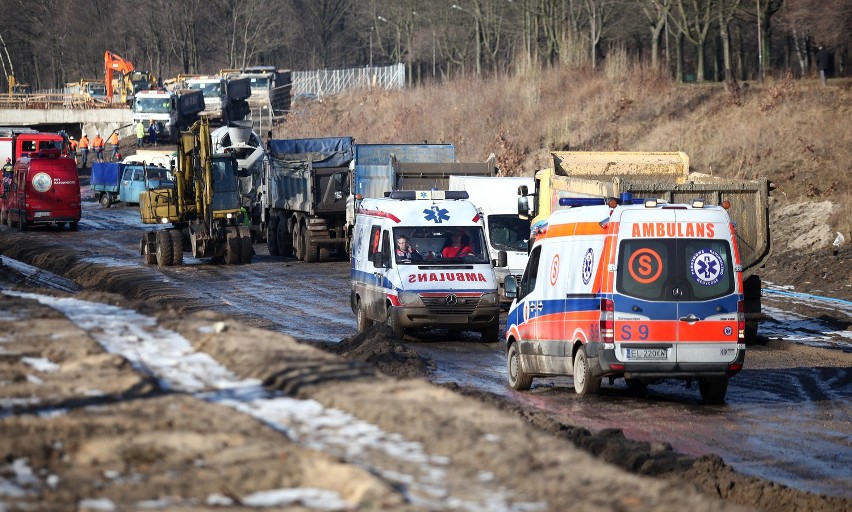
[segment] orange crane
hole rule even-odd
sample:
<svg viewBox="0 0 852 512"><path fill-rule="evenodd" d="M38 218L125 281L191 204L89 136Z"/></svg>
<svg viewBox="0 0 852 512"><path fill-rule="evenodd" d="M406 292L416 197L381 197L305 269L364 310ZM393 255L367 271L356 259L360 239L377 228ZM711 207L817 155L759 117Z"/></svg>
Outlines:
<svg viewBox="0 0 852 512"><path fill-rule="evenodd" d="M105 51L104 57L105 69L106 95L109 102L112 102L114 93L113 88L113 73L117 72L121 74L122 78L119 82L124 85L124 81L123 77L134 71L134 67L132 63L109 51Z"/></svg>

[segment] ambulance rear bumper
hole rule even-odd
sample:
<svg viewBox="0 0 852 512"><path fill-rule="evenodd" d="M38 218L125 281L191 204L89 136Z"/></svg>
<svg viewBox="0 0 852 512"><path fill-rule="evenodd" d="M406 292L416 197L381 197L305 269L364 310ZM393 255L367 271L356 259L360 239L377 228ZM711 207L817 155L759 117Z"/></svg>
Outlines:
<svg viewBox="0 0 852 512"><path fill-rule="evenodd" d="M735 360L728 362L657 362L647 361L633 362L617 360L614 349L605 349L598 352L600 376L623 376L629 378L681 378L719 376L733 376L741 371L745 357L745 350L739 350Z"/></svg>
<svg viewBox="0 0 852 512"><path fill-rule="evenodd" d="M476 307L470 314L435 313L424 307L394 307L390 313L396 315L395 319L402 328L443 328L457 330L474 330L486 329L499 319L500 310L498 305Z"/></svg>

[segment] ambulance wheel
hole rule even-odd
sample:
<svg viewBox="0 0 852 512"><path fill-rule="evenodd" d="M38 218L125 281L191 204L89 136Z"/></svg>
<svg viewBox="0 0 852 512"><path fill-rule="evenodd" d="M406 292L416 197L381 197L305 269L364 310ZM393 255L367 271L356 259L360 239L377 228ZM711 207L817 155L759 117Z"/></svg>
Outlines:
<svg viewBox="0 0 852 512"><path fill-rule="evenodd" d="M246 264L251 263L252 257L254 253L251 232L247 226L239 226L237 229L238 233L240 252L240 264Z"/></svg>
<svg viewBox="0 0 852 512"><path fill-rule="evenodd" d="M102 193L100 197L100 201L99 201L102 208L110 208L111 206L111 202L109 194L105 193Z"/></svg>
<svg viewBox="0 0 852 512"><path fill-rule="evenodd" d="M707 404L719 405L724 403L726 393L728 385L728 377L705 377L699 379L698 385L700 394L704 403Z"/></svg>
<svg viewBox="0 0 852 512"><path fill-rule="evenodd" d="M357 312L356 316L357 320L357 329L359 333L363 333L371 327L374 322L367 317L359 298L357 305Z"/></svg>
<svg viewBox="0 0 852 512"><path fill-rule="evenodd" d="M238 235L236 228L232 227L228 227L226 230L224 249L224 262L228 265L236 265L239 261L239 253L240 255Z"/></svg>
<svg viewBox="0 0 852 512"><path fill-rule="evenodd" d="M183 264L183 250L184 246L183 239L183 234L181 230L177 229L167 230L172 240L172 265L179 266Z"/></svg>
<svg viewBox="0 0 852 512"><path fill-rule="evenodd" d="M594 379L584 345L582 345L575 356L573 377L575 390L576 393L583 396L596 394L600 388L601 384L601 377L595 378Z"/></svg>
<svg viewBox="0 0 852 512"><path fill-rule="evenodd" d="M159 230L156 235L156 261L158 266L161 267L171 266L173 263L173 245L171 236L167 230Z"/></svg>
<svg viewBox="0 0 852 512"><path fill-rule="evenodd" d="M278 239L279 217L273 215L266 227L267 228L266 239L268 251L271 256L280 256L280 251L278 243Z"/></svg>
<svg viewBox="0 0 852 512"><path fill-rule="evenodd" d="M510 387L516 390L521 391L529 390L533 379L530 375L523 371L521 364L519 351L517 343L512 343L507 352L507 359L508 379Z"/></svg>
<svg viewBox="0 0 852 512"><path fill-rule="evenodd" d="M404 329L399 323L394 312L394 308L388 308L387 324L393 332L394 336L402 340L404 336Z"/></svg>
<svg viewBox="0 0 852 512"><path fill-rule="evenodd" d="M499 321L495 320L489 327L481 331L481 341L484 343L495 343L499 341Z"/></svg>

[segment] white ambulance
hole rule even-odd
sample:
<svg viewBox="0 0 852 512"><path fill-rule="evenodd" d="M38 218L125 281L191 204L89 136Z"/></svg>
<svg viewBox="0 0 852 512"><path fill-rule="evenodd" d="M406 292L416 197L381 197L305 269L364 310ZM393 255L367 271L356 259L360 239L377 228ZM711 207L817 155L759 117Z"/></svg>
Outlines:
<svg viewBox="0 0 852 512"><path fill-rule="evenodd" d="M366 198L358 205L353 236L351 259L351 307L357 318L358 331L363 332L375 322L386 322L400 338L407 328L439 328L480 331L484 341L495 342L499 339L499 311L496 280L485 240L481 217L465 191L393 191L385 198Z"/></svg>
<svg viewBox="0 0 852 512"><path fill-rule="evenodd" d="M526 269L517 288L507 280L506 293L515 298L508 314L506 338L509 386L517 390L529 389L535 376L573 375L575 391L582 395L597 393L603 377L624 377L629 388L642 389L655 381L672 378L698 381L700 394L705 403L723 403L729 378L742 370L745 354L741 264L732 223L725 209L695 200L690 204L666 204L656 200L640 201L627 196L622 199L560 199L560 204L571 208L554 212L536 234Z"/></svg>

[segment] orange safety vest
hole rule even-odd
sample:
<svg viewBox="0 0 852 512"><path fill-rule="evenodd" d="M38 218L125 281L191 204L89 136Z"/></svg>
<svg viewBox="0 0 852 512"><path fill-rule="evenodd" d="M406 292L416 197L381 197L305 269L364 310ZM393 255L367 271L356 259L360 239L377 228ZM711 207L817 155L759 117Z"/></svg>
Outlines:
<svg viewBox="0 0 852 512"><path fill-rule="evenodd" d="M71 151L76 151L78 144L79 143L75 140L71 139L70 141L69 139L69 143Z"/></svg>
<svg viewBox="0 0 852 512"><path fill-rule="evenodd" d="M89 141L87 137L83 136L79 141L79 148L84 149L88 149L89 145Z"/></svg>
<svg viewBox="0 0 852 512"><path fill-rule="evenodd" d="M101 137L97 136L96 137L93 141L92 146L96 148L103 148L105 143L104 141Z"/></svg>
<svg viewBox="0 0 852 512"><path fill-rule="evenodd" d="M119 138L117 133L113 132L109 139L110 144L114 145L114 146L119 144Z"/></svg>

